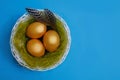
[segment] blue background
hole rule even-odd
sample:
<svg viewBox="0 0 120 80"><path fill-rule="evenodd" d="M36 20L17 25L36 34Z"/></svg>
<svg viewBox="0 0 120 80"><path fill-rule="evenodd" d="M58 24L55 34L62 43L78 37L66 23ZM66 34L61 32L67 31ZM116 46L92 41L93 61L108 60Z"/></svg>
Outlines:
<svg viewBox="0 0 120 80"><path fill-rule="evenodd" d="M120 80L120 1L118 0L1 0L0 3L0 56L0 80L9 80L7 79L14 80ZM25 68L20 66L16 61L11 54L9 42L10 38L11 31L17 19L26 12L25 9L27 7L36 8L40 9L47 8L58 14L65 19L71 31L72 42L70 51L68 56L64 63L55 69L49 71L43 72L41 72L31 71Z"/></svg>

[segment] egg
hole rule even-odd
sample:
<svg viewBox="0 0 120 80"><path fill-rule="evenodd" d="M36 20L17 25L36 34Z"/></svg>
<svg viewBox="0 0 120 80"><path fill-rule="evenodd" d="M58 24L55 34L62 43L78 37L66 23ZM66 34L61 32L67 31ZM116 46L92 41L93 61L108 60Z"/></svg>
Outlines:
<svg viewBox="0 0 120 80"><path fill-rule="evenodd" d="M41 41L37 39L32 39L28 41L27 44L27 50L32 56L39 57L43 56L45 52L45 49Z"/></svg>
<svg viewBox="0 0 120 80"><path fill-rule="evenodd" d="M46 50L50 52L53 52L59 47L60 43L60 38L57 32L53 30L48 30L45 34L43 38L43 43Z"/></svg>
<svg viewBox="0 0 120 80"><path fill-rule="evenodd" d="M33 22L35 23L30 24L27 29L26 34L28 37L33 38L41 38L45 33L47 29L46 25L39 22Z"/></svg>

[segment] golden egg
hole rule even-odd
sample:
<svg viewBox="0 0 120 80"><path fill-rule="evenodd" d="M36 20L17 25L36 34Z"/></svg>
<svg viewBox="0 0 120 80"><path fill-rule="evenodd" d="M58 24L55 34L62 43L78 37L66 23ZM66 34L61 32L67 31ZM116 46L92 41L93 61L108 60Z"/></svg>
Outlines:
<svg viewBox="0 0 120 80"><path fill-rule="evenodd" d="M44 46L45 47L47 51L52 52L53 52L57 49L60 44L60 38L57 32L53 30L50 30L46 32L43 38L43 42Z"/></svg>
<svg viewBox="0 0 120 80"><path fill-rule="evenodd" d="M40 38L41 37L45 34L46 30L46 25L39 22L35 22L31 24L30 24L27 29L26 34L28 37L33 38Z"/></svg>
<svg viewBox="0 0 120 80"><path fill-rule="evenodd" d="M41 41L37 39L32 39L28 41L27 44L27 51L32 55L36 57L40 57L44 55L45 51L45 49Z"/></svg>

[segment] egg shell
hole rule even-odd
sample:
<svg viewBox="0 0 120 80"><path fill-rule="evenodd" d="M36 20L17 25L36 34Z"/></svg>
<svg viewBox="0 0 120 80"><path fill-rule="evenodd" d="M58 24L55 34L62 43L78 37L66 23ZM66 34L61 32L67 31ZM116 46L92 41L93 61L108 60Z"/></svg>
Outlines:
<svg viewBox="0 0 120 80"><path fill-rule="evenodd" d="M53 30L48 30L45 34L43 38L43 43L46 50L50 52L53 52L59 47L60 43L60 38L57 32Z"/></svg>
<svg viewBox="0 0 120 80"><path fill-rule="evenodd" d="M45 53L45 49L41 41L37 39L32 39L28 41L27 44L27 50L32 56L39 57L43 56Z"/></svg>
<svg viewBox="0 0 120 80"><path fill-rule="evenodd" d="M28 37L33 38L41 38L45 33L47 29L46 25L39 22L33 22L35 23L30 24L27 29L26 34Z"/></svg>

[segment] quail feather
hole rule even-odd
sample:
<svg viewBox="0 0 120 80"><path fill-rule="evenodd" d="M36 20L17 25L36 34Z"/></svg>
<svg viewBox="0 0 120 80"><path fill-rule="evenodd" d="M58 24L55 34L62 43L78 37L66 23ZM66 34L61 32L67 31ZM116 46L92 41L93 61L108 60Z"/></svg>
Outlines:
<svg viewBox="0 0 120 80"><path fill-rule="evenodd" d="M53 28L55 31L56 27L56 18L54 14L54 13L47 9L42 10L44 11L38 11L40 10L30 8L26 8L26 10L31 16L35 18L35 20L36 20L48 26L52 26L50 27Z"/></svg>

